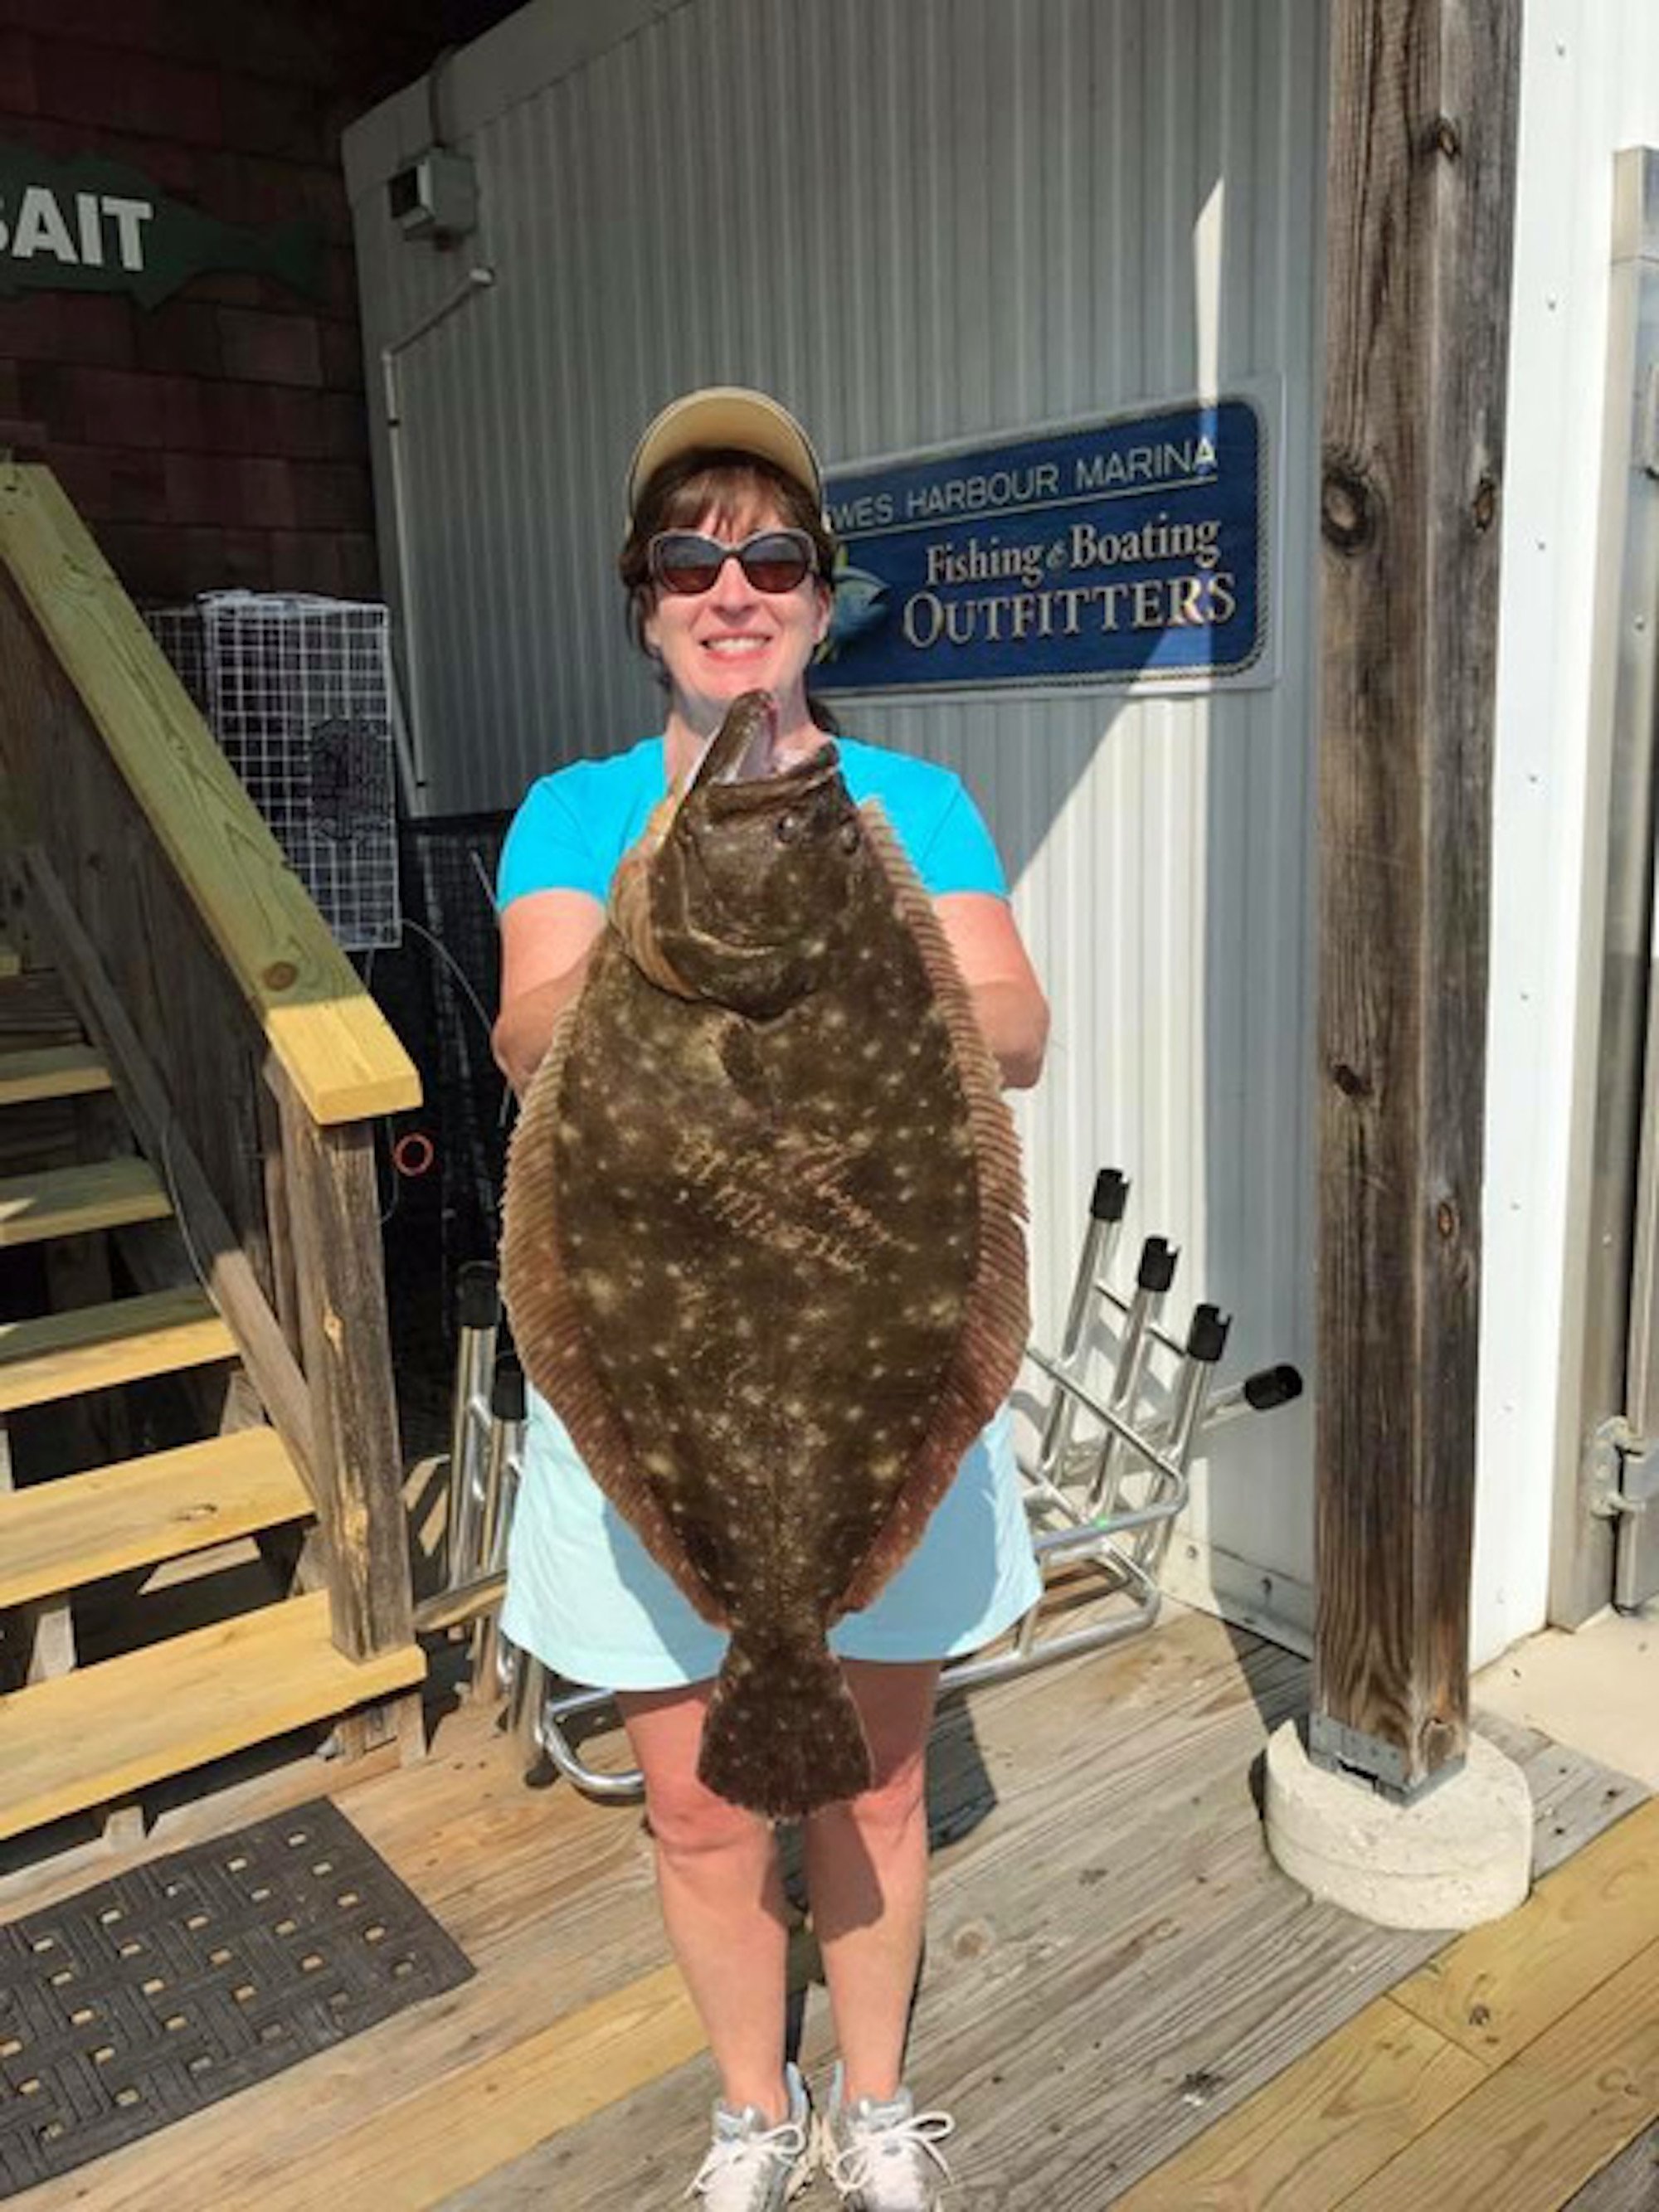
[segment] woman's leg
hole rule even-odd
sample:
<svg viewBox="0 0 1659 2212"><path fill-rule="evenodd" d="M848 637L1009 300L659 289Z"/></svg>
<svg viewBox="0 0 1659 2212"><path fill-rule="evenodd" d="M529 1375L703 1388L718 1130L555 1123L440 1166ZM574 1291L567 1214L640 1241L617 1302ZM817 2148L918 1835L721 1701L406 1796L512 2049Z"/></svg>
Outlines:
<svg viewBox="0 0 1659 2212"><path fill-rule="evenodd" d="M617 1700L646 1787L662 1912L672 1949L705 2028L722 2083L722 2097L735 2111L753 2105L775 2124L788 2117L788 2100L783 2078L787 1932L787 1910L770 1825L706 1790L695 1774L705 1711L713 1685L707 1681L662 1692L620 1692Z"/></svg>
<svg viewBox="0 0 1659 2212"><path fill-rule="evenodd" d="M844 2071L846 2099L889 2099L900 2083L908 2012L921 1952L927 1878L925 1756L940 1671L939 1664L887 1664L848 1660L845 1676L862 1717L875 1765L875 1786L858 1797L815 1813L805 1824L805 1859L813 1924L822 1954Z"/></svg>

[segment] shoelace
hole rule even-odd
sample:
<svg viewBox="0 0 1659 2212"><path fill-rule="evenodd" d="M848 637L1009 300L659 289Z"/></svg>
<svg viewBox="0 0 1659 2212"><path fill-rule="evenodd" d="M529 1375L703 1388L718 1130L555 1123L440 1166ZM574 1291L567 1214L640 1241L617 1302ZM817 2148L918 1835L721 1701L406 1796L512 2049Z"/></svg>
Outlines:
<svg viewBox="0 0 1659 2212"><path fill-rule="evenodd" d="M806 2134L799 2123L791 2121L769 2129L713 2142L698 2171L684 2193L687 2198L710 2196L718 2181L726 2178L740 2178L757 2156L781 2164L800 2156L805 2149Z"/></svg>
<svg viewBox="0 0 1659 2212"><path fill-rule="evenodd" d="M854 2121L854 2139L831 2158L829 2169L832 2181L842 2197L878 2185L877 2159L894 2154L902 2146L927 2154L948 2181L951 2171L937 2144L953 2132L955 2122L944 2112L924 2112L904 2120L867 2125Z"/></svg>

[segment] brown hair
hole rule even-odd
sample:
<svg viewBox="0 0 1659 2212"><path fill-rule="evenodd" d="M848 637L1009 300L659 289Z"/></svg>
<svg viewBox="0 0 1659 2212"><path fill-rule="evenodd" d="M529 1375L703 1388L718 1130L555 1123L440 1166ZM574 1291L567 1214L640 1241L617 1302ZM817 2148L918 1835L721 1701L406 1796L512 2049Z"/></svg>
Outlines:
<svg viewBox="0 0 1659 2212"><path fill-rule="evenodd" d="M663 531L695 528L707 514L730 515L757 506L775 507L785 525L805 532L813 542L816 575L826 589L830 589L838 544L807 486L762 459L741 450L703 449L683 454L654 473L640 494L626 541L618 557L618 573L628 592L627 620L635 647L645 652L644 623L654 607L656 587L650 574L649 548L652 538ZM808 704L813 720L827 731L836 729L835 719L809 695Z"/></svg>

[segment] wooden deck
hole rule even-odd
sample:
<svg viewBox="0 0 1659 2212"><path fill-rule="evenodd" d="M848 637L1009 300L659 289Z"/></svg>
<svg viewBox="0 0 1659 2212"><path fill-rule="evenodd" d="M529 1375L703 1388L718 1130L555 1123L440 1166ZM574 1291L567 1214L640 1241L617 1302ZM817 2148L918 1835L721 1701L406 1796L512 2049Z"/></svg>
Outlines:
<svg viewBox="0 0 1659 2212"><path fill-rule="evenodd" d="M953 2212L1631 2212L1659 2202L1659 1812L1638 1785L1507 1723L1489 1729L1526 1768L1537 1806L1540 1887L1520 1915L1458 1942L1381 1931L1309 1901L1265 1854L1252 1772L1270 1728L1306 1704L1304 1662L1204 1616L1176 1612L1148 1638L958 1701L940 1718L929 1794L937 1847L934 1899L909 2071L921 2099L955 2110ZM465 1708L441 1719L426 1764L339 1782L341 1805L459 1940L480 1969L473 1983L19 2202L33 2212L73 2205L127 2212L201 2203L282 2212L373 2205L377 2212L573 2212L587 2205L639 2212L676 2203L700 2155L714 2081L689 2004L662 1947L638 1809L592 1805L562 1785L531 1791L486 1715ZM163 1820L148 1848L162 1850L328 1786L329 1770L310 1762ZM0 1878L0 1917L106 1875L118 1861L106 1852ZM821 2075L830 2047L822 1989L805 1986L804 2063ZM835 2202L822 2179L803 2203Z"/></svg>

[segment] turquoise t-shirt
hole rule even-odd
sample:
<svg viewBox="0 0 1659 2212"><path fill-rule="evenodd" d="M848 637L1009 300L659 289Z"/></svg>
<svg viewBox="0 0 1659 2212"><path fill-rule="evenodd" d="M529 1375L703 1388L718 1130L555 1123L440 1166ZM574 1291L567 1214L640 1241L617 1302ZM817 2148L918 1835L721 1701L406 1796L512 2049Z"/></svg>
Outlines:
<svg viewBox="0 0 1659 2212"><path fill-rule="evenodd" d="M496 887L499 908L529 892L575 889L604 902L618 862L643 831L649 814L667 792L663 741L659 734L610 757L578 762L537 780L514 818L501 855ZM836 738L842 770L854 803L876 798L931 896L963 891L1006 896L1006 884L994 844L972 799L955 773L930 762L845 738Z"/></svg>

